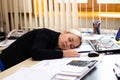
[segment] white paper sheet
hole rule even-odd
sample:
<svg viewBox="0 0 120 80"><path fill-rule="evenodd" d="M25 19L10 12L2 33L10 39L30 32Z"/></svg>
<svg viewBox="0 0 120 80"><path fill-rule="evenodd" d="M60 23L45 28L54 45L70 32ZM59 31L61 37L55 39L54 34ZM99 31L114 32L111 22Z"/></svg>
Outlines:
<svg viewBox="0 0 120 80"><path fill-rule="evenodd" d="M53 73L56 71L46 70L41 70L43 69L39 70L39 71L28 68L22 68L18 70L18 71L11 75L3 79L4 80L49 80L57 73Z"/></svg>
<svg viewBox="0 0 120 80"><path fill-rule="evenodd" d="M5 40L1 42L0 43L0 47L6 47L13 43L15 40Z"/></svg>
<svg viewBox="0 0 120 80"><path fill-rule="evenodd" d="M64 75L60 74L56 74L52 80L75 80L79 77L74 76Z"/></svg>
<svg viewBox="0 0 120 80"><path fill-rule="evenodd" d="M75 50L78 52L82 52L80 53L84 52L82 53L89 51L93 51L93 48L89 45L82 45L78 48L74 49Z"/></svg>
<svg viewBox="0 0 120 80"><path fill-rule="evenodd" d="M73 49L76 51L80 53L87 53L85 52L93 51L93 49L87 40L83 40L81 46L77 48Z"/></svg>

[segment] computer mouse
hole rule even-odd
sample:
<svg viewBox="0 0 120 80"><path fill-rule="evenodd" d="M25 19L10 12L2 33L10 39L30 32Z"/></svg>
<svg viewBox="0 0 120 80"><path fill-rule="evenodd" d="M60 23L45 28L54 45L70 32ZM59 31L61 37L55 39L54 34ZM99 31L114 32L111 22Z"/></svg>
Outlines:
<svg viewBox="0 0 120 80"><path fill-rule="evenodd" d="M89 57L98 57L99 55L99 53L94 51L90 51L88 54Z"/></svg>

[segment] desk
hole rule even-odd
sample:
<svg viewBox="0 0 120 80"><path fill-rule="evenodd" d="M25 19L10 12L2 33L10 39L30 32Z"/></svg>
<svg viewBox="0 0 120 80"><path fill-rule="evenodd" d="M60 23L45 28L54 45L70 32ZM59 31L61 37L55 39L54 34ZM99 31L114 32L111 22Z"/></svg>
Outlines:
<svg viewBox="0 0 120 80"><path fill-rule="evenodd" d="M112 63L116 58L120 57L120 55L104 55L106 56L102 56L102 61L98 66L85 76L82 80L117 80L117 79L112 69L113 69ZM11 75L13 73L22 67L31 67L33 65L38 63L40 61L32 61L31 58L28 59L12 67L7 70L4 71L0 73L0 80L1 80L7 76Z"/></svg>
<svg viewBox="0 0 120 80"><path fill-rule="evenodd" d="M38 63L40 61L32 61L31 58L30 58L26 60L8 69L0 73L0 80L1 80L7 76L11 75L13 73L22 67L31 67L33 65Z"/></svg>
<svg viewBox="0 0 120 80"><path fill-rule="evenodd" d="M120 57L120 55L106 55L104 56L103 57L102 62L94 69L83 78L82 80L117 80L117 79L113 71L113 67L114 65L113 64L115 60L116 62L116 58ZM119 61L120 61L120 60L119 59Z"/></svg>

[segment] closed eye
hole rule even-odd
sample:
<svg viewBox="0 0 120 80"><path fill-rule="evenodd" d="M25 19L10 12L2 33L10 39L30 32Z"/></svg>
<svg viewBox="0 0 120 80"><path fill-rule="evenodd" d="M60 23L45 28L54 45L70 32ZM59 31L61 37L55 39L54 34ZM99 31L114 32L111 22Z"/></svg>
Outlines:
<svg viewBox="0 0 120 80"><path fill-rule="evenodd" d="M72 42L74 41L73 38L69 38L69 41Z"/></svg>

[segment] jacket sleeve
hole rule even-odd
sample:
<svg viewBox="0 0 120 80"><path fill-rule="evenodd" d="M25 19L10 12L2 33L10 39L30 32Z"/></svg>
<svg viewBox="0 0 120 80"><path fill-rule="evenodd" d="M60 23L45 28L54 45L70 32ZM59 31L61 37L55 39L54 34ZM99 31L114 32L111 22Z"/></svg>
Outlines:
<svg viewBox="0 0 120 80"><path fill-rule="evenodd" d="M59 50L47 50L43 49L40 49L33 51L32 55L32 59L35 60L40 60L49 59L53 59L62 58L63 56L63 52Z"/></svg>

